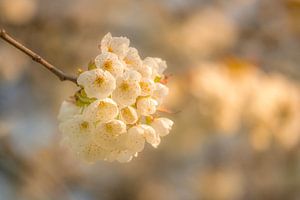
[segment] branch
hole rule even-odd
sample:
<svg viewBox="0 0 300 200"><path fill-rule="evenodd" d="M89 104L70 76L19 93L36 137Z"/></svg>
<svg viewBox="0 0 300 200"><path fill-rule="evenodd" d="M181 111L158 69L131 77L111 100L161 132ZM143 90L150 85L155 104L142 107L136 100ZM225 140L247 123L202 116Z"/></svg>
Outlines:
<svg viewBox="0 0 300 200"><path fill-rule="evenodd" d="M1 38L13 46L21 51L27 55L32 58L32 60L40 64L57 76L61 81L65 81L67 80L75 83L76 85L77 83L77 78L66 74L62 71L54 66L48 62L43 58L36 53L26 47L18 42L3 29L0 29L0 38Z"/></svg>

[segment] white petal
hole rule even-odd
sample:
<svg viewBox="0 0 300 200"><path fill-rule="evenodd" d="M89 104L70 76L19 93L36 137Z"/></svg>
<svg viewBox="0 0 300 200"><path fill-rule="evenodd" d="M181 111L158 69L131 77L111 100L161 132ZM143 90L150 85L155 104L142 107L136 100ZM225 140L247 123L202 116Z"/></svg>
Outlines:
<svg viewBox="0 0 300 200"><path fill-rule="evenodd" d="M93 133L94 129L93 124L89 123L90 122L84 120L82 116L83 115L77 115L72 118L64 122L59 125L59 128L62 133L62 144L70 148L73 152L78 152L81 145L85 143L87 139L93 135Z"/></svg>
<svg viewBox="0 0 300 200"><path fill-rule="evenodd" d="M112 95L112 98L121 106L129 106L135 103L136 102L136 98L140 95L141 91L141 89L139 83L135 81L125 80L120 79L117 84L117 88L115 90Z"/></svg>
<svg viewBox="0 0 300 200"><path fill-rule="evenodd" d="M120 57L118 58L124 58L126 55L128 51L129 47L129 40L125 37L112 37L110 33L106 34L108 35L105 35L101 42L101 51L104 52L109 52L114 53Z"/></svg>
<svg viewBox="0 0 300 200"><path fill-rule="evenodd" d="M127 106L129 107L125 107L121 109L120 114L122 120L127 124L132 124L136 123L138 119L138 115L136 110L131 106Z"/></svg>
<svg viewBox="0 0 300 200"><path fill-rule="evenodd" d="M130 47L128 52L127 53L127 54L124 59L124 61L127 65L127 67L133 69L138 70L142 65L142 61L138 53L137 49Z"/></svg>
<svg viewBox="0 0 300 200"><path fill-rule="evenodd" d="M108 123L98 124L96 129L95 131L95 135L94 140L99 144L105 149L109 151L114 151L120 149L124 147L124 143L126 139L126 134L125 136L126 130L126 126L123 121L117 120L113 120L109 122Z"/></svg>
<svg viewBox="0 0 300 200"><path fill-rule="evenodd" d="M168 135L174 123L173 121L167 118L156 118L158 119L154 119L154 120L151 124L151 125L154 129L160 136L164 136Z"/></svg>
<svg viewBox="0 0 300 200"><path fill-rule="evenodd" d="M80 113L80 107L76 106L75 103L74 103L70 101L63 101L60 108L58 116L58 120L61 121L65 121L71 118Z"/></svg>
<svg viewBox="0 0 300 200"><path fill-rule="evenodd" d="M159 104L163 103L164 98L168 95L169 91L169 88L163 84L159 83L156 83L155 89L153 93L154 100L155 99L157 100Z"/></svg>
<svg viewBox="0 0 300 200"><path fill-rule="evenodd" d="M106 123L98 124L96 130L95 129L96 135L97 133L99 137L104 134L108 134L114 136L118 136L125 133L126 131L126 125L123 121L117 120L114 119Z"/></svg>
<svg viewBox="0 0 300 200"><path fill-rule="evenodd" d="M114 77L118 77L118 76L122 75L124 68L123 63L119 60L117 55L109 52L104 52L96 57L95 59L95 63L97 67L110 72Z"/></svg>
<svg viewBox="0 0 300 200"><path fill-rule="evenodd" d="M134 152L141 152L144 148L145 141L144 134L144 129L142 127L138 126L134 126L129 129L128 130L128 135L126 143L126 147Z"/></svg>
<svg viewBox="0 0 300 200"><path fill-rule="evenodd" d="M140 82L142 77L140 73L135 70L130 69L126 69L128 70L125 70L123 75L122 78L124 80L130 81L133 82Z"/></svg>
<svg viewBox="0 0 300 200"><path fill-rule="evenodd" d="M110 151L105 150L102 146L93 140L91 140L91 141L82 146L79 152L79 157L88 162L94 162L98 160L104 160L107 156L109 152Z"/></svg>
<svg viewBox="0 0 300 200"><path fill-rule="evenodd" d="M151 57L148 57L144 59L143 64L146 66L151 68L151 78L154 78L159 75L157 71L159 67L155 59Z"/></svg>
<svg viewBox="0 0 300 200"><path fill-rule="evenodd" d="M110 44L112 39L112 37L111 33L107 33L103 38L101 41L101 51L104 52L110 52L109 49Z"/></svg>
<svg viewBox="0 0 300 200"><path fill-rule="evenodd" d="M156 85L155 84L153 80L147 79L146 80L145 78L140 81L141 92L141 96L145 96L152 95Z"/></svg>
<svg viewBox="0 0 300 200"><path fill-rule="evenodd" d="M115 118L118 114L118 107L116 103L111 99L109 98L108 98L101 100L97 100L92 103L85 109L83 114L86 120L94 122L103 122L101 123L107 122Z"/></svg>
<svg viewBox="0 0 300 200"><path fill-rule="evenodd" d="M158 65L156 61L153 57L146 57L143 61L144 65L146 65L152 68L153 69L157 70L158 69Z"/></svg>
<svg viewBox="0 0 300 200"><path fill-rule="evenodd" d="M161 75L162 75L167 68L167 66L166 61L163 60L159 58L154 58L158 66L157 71L158 74Z"/></svg>
<svg viewBox="0 0 300 200"><path fill-rule="evenodd" d="M116 81L114 77L107 71L103 71L102 69L93 69L95 70L86 71L79 75L77 82L79 85L83 86L86 93L88 97L93 97L101 99L105 98L110 95L115 88L116 86Z"/></svg>
<svg viewBox="0 0 300 200"><path fill-rule="evenodd" d="M166 62L162 60L159 58L158 58L149 57L145 58L143 62L144 64L144 65L148 66L152 69L152 73L151 77L154 78L158 76L161 76L167 67Z"/></svg>
<svg viewBox="0 0 300 200"><path fill-rule="evenodd" d="M132 152L127 150L122 150L124 151L119 152L116 157L117 160L122 163L130 162L131 161L133 157Z"/></svg>
<svg viewBox="0 0 300 200"><path fill-rule="evenodd" d="M149 97L142 97L144 98L139 98L137 101L137 105L136 103L138 113L141 115L147 116L155 113L156 111L156 106L158 105L157 101Z"/></svg>
<svg viewBox="0 0 300 200"><path fill-rule="evenodd" d="M147 142L153 146L155 148L157 148L160 143L160 141L161 141L159 136L151 126L145 125L140 125L145 131L144 130L144 135Z"/></svg>
<svg viewBox="0 0 300 200"><path fill-rule="evenodd" d="M142 77L150 79L151 77L152 79L152 68L150 66L143 64L142 67L139 68L138 71L142 76Z"/></svg>

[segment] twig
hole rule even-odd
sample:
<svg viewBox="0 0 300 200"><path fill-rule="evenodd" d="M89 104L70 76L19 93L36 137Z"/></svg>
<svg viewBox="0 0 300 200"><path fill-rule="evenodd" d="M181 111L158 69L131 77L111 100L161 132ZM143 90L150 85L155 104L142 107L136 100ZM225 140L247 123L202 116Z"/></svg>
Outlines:
<svg viewBox="0 0 300 200"><path fill-rule="evenodd" d="M54 66L48 62L43 58L36 53L26 47L18 42L3 29L0 29L0 38L1 38L21 51L27 55L32 58L32 60L40 64L46 68L58 77L61 81L65 81L67 80L75 83L76 85L77 83L77 78L66 74L62 71Z"/></svg>

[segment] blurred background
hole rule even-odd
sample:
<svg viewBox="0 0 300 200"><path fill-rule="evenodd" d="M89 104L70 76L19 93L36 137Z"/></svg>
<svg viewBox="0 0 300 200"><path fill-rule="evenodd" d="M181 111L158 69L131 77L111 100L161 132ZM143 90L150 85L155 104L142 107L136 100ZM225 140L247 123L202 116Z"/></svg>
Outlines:
<svg viewBox="0 0 300 200"><path fill-rule="evenodd" d="M59 144L60 136L56 117L61 102L76 91L76 86L69 82L60 82L55 76L3 41L0 41L0 200L84 200L106 199L111 200L203 200L230 200L255 199L259 200L300 199L300 93L299 89L300 71L300 0L117 0L0 0L0 25L20 41L69 74L75 74L78 68L84 68L99 52L97 46L103 36L109 31L115 36L127 36L131 41L131 45L137 48L143 58L147 56L160 57L167 60L170 92L164 108L172 110L174 114L162 113L176 122L170 135L163 139L158 149L148 148L129 164L109 163L100 161L92 165L81 163L66 152Z"/></svg>

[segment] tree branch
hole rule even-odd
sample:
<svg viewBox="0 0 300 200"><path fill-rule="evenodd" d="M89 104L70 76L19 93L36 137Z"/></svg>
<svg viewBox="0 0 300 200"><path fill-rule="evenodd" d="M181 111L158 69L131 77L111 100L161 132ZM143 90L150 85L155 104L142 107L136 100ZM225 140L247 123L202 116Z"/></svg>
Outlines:
<svg viewBox="0 0 300 200"><path fill-rule="evenodd" d="M21 51L27 55L32 58L32 60L40 64L57 76L61 81L65 81L67 80L75 83L76 85L77 83L77 78L66 74L64 72L57 68L53 65L48 62L43 58L36 53L26 47L18 42L3 29L0 29L0 38L1 38L13 46Z"/></svg>

